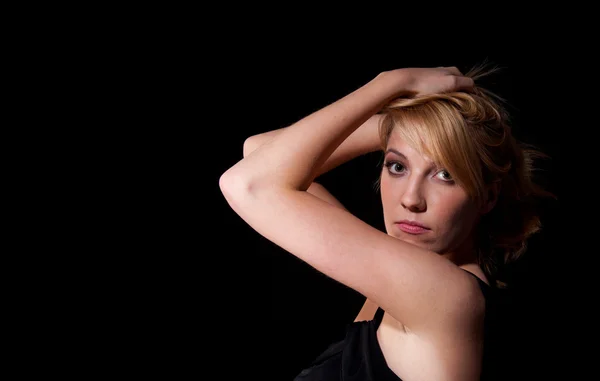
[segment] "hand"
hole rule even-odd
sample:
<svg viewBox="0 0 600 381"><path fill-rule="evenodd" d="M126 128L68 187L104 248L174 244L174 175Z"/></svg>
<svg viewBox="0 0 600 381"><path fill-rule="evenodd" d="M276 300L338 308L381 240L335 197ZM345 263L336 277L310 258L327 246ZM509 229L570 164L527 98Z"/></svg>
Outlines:
<svg viewBox="0 0 600 381"><path fill-rule="evenodd" d="M397 75L401 78L402 87L401 91L403 95L416 96L420 96L437 93L442 93L460 91L472 91L474 84L473 78L466 77L455 67L439 67L437 68L405 68L394 70L390 73Z"/></svg>

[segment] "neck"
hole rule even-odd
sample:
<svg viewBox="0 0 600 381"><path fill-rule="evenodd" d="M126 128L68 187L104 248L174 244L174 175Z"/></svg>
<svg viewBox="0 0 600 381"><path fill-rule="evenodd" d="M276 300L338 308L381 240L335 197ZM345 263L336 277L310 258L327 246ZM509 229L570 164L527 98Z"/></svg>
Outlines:
<svg viewBox="0 0 600 381"><path fill-rule="evenodd" d="M446 253L442 254L442 256L448 259L459 267L463 267L469 265L478 265L477 251L475 248L473 237L469 237L456 249Z"/></svg>
<svg viewBox="0 0 600 381"><path fill-rule="evenodd" d="M482 267L479 265L478 252L475 248L474 239L470 237L456 250L442 254L443 257L445 257L462 269L470 272L481 279L484 282L489 285L490 280L489 280Z"/></svg>

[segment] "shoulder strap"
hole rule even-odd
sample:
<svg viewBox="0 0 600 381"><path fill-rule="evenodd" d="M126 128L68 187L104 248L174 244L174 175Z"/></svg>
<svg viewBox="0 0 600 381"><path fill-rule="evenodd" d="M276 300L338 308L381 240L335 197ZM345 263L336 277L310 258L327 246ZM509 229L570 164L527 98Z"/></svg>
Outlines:
<svg viewBox="0 0 600 381"><path fill-rule="evenodd" d="M381 307L378 307L373 320L375 321L375 329L377 329L381 323L382 320L385 312Z"/></svg>
<svg viewBox="0 0 600 381"><path fill-rule="evenodd" d="M490 290L490 286L474 274L468 271L463 269L463 270L475 278L478 282L480 288L485 297L487 297L488 293Z"/></svg>

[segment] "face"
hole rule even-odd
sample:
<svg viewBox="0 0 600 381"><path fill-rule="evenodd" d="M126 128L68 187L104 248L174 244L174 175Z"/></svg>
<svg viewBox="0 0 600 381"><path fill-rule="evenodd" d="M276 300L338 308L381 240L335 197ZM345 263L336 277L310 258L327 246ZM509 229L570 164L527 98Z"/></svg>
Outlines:
<svg viewBox="0 0 600 381"><path fill-rule="evenodd" d="M470 200L466 192L453 181L451 174L438 167L426 156L422 156L392 132L385 155L383 170L381 178L381 193L385 227L389 235L444 255L454 256L471 249L471 232L480 215L479 210L474 202ZM403 220L415 221L425 226L427 230L417 231L409 226L397 223Z"/></svg>

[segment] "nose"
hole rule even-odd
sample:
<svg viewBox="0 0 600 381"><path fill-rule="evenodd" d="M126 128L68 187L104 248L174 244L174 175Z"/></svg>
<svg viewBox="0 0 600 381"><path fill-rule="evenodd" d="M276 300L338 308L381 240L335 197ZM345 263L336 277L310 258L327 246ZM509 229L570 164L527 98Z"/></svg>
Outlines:
<svg viewBox="0 0 600 381"><path fill-rule="evenodd" d="M423 192L422 186L418 179L412 179L407 182L406 187L401 197L401 203L404 208L412 212L422 212L426 210L426 201Z"/></svg>

